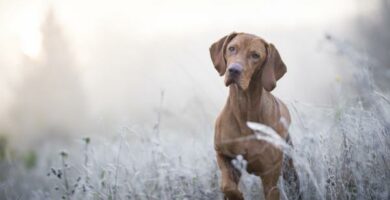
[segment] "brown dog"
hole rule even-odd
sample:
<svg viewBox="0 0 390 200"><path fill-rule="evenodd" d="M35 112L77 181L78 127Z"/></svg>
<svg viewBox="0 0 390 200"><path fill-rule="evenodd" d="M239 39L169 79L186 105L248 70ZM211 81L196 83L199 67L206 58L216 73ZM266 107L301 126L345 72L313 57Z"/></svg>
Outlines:
<svg viewBox="0 0 390 200"><path fill-rule="evenodd" d="M247 171L261 177L266 199L279 199L279 191L277 184L282 169L283 153L272 145L263 141L255 140L240 140L239 138L254 135L253 131L247 127L247 121L258 122L270 126L283 138L287 139L288 135L288 131L285 123L281 123L281 118L284 118L288 125L290 122L290 115L286 105L270 93L276 86L276 81L280 79L286 72L286 67L275 47L257 36L244 33L233 33L215 42L210 48L210 55L215 68L221 76L225 75L225 83L229 88L229 96L226 104L216 121L215 128L215 148L217 155L217 161L222 175L221 188L226 198L230 200L237 199L243 199L243 195L238 189L238 184L240 177L240 173L232 166L231 162L237 155L241 155L248 161Z"/></svg>

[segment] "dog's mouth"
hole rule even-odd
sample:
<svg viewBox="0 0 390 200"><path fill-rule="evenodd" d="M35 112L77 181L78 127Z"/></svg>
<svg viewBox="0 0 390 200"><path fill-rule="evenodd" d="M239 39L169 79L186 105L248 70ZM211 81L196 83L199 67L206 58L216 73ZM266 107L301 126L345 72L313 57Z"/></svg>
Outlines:
<svg viewBox="0 0 390 200"><path fill-rule="evenodd" d="M238 84L239 80L239 76L237 75L233 75L229 74L226 78L225 85L228 86L232 84Z"/></svg>

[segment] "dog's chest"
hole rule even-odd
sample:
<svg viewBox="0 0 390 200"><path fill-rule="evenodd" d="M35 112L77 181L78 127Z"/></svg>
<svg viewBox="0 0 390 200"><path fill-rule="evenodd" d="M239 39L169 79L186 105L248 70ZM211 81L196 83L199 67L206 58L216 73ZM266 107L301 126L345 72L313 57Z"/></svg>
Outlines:
<svg viewBox="0 0 390 200"><path fill-rule="evenodd" d="M230 115L222 115L222 117L217 120L215 136L215 148L217 152L227 157L234 158L239 155L242 155L247 161L251 162L267 156L264 154L270 153L269 150L270 146L263 141L257 140L252 130L247 127L246 123L241 124Z"/></svg>
<svg viewBox="0 0 390 200"><path fill-rule="evenodd" d="M235 157L238 155L242 155L244 156L248 154L247 142L240 141L236 141L234 142L233 142L217 144L218 146L218 151L222 154L228 157L234 158Z"/></svg>
<svg viewBox="0 0 390 200"><path fill-rule="evenodd" d="M250 157L254 154L259 153L262 146L263 142L256 140L252 131L248 128L240 129L238 124L234 123L230 123L229 126L224 125L216 134L215 143L216 150L220 153L226 156L233 158L237 156L237 155L241 155L245 157Z"/></svg>
<svg viewBox="0 0 390 200"><path fill-rule="evenodd" d="M250 162L257 160L263 157L263 153L268 152L269 145L265 144L265 142L256 140L254 139L247 139L249 140L243 139L245 140L240 140L231 142L218 144L218 152L225 156L232 158L235 158L239 155L243 155L244 159Z"/></svg>

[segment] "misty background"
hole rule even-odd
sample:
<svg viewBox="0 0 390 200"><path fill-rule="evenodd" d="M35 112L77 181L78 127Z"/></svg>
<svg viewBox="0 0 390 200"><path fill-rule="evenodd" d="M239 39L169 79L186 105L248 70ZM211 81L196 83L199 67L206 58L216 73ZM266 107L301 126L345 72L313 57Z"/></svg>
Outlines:
<svg viewBox="0 0 390 200"><path fill-rule="evenodd" d="M233 31L254 33L275 44L288 68L288 73L280 80L274 93L287 102L296 100L321 105L331 105L335 98L335 90L340 82L348 83L352 73L351 65L338 57L337 52L328 45L325 36L330 34L359 48L370 56L377 58L377 62L373 64L375 79L382 90L387 91L389 79L387 32L389 26L388 1L276 1L246 1L238 3L234 1L196 1L192 2L172 1L150 1L136 2L118 1L109 3L90 1L18 1L0 1L0 40L1 46L0 55L0 116L1 120L0 129L3 134L10 136L15 143L35 141L41 138L100 134L109 135L116 127L125 125L149 127L154 124L157 117L156 111L160 108L161 92L165 93L162 108L163 118L162 131L169 134L212 135L213 123L227 96L227 90L210 62L208 47L215 41ZM23 44L38 43L35 54L23 52ZM30 35L23 40L25 34Z"/></svg>
<svg viewBox="0 0 390 200"><path fill-rule="evenodd" d="M234 31L255 34L274 44L280 53L288 71L272 93L286 102L293 117L290 131L297 155L293 158L296 163L305 199L388 199L390 192L387 187L390 180L389 167L390 99L390 35L390 2L385 0L319 0L255 0L240 1L226 0L207 1L151 0L144 1L48 0L0 0L0 199L184 199L221 199L218 180L218 172L213 149L214 121L226 101L228 90L212 65L208 49L213 42ZM247 174L242 182L247 199L260 199L259 180Z"/></svg>

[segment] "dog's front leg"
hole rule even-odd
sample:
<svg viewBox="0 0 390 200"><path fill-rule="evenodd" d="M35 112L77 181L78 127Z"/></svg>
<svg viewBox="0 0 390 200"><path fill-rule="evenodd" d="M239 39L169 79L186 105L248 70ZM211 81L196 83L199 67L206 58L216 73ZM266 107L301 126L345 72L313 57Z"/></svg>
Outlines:
<svg viewBox="0 0 390 200"><path fill-rule="evenodd" d="M280 194L279 189L277 186L277 184L279 177L281 169L281 165L279 163L276 168L275 168L271 171L267 171L267 173L265 175L264 173L262 174L258 173L255 175L259 175L261 177L263 186L264 195L266 200L279 200L280 198Z"/></svg>
<svg viewBox="0 0 390 200"><path fill-rule="evenodd" d="M244 199L242 194L239 190L238 188L238 184L240 177L240 172L236 169L232 165L229 159L222 155L217 153L217 159L218 165L221 171L221 189L225 196L225 199L232 200L242 200Z"/></svg>

